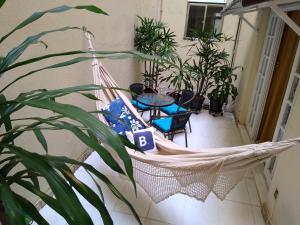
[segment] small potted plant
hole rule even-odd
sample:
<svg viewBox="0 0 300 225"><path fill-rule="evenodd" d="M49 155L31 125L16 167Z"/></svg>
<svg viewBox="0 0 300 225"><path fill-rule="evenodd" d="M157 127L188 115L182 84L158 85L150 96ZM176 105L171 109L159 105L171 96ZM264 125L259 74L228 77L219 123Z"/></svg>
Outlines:
<svg viewBox="0 0 300 225"><path fill-rule="evenodd" d="M171 64L169 69L172 73L168 74L160 79L161 82L168 82L168 88L172 87L176 90L170 94L174 97L176 103L178 103L180 96L180 94L181 90L185 89L192 90L193 88L191 77L191 72L189 62L190 59L186 59L184 62L179 56L177 56L172 60L172 64Z"/></svg>
<svg viewBox="0 0 300 225"><path fill-rule="evenodd" d="M219 114L223 115L223 105L228 103L229 96L230 98L231 96L232 100L235 100L238 94L237 88L233 84L236 79L237 79L237 75L233 72L238 68L236 67L233 68L227 64L224 65L220 66L218 71L213 78L214 82L214 87L212 91L208 94L208 97L210 101L210 104L209 113L214 115Z"/></svg>
<svg viewBox="0 0 300 225"><path fill-rule="evenodd" d="M224 49L220 49L219 44L223 42L231 40L222 33L216 32L218 31L208 29L203 31L199 30L194 31L191 39L189 40L194 42L188 46L190 46L188 53L193 59L193 63L190 67L192 72L191 75L195 85L195 95L194 99L192 103L192 109L199 111L202 109L202 105L204 101L207 92L213 85L213 78L218 71L219 71L218 67L224 64L228 64L228 53Z"/></svg>

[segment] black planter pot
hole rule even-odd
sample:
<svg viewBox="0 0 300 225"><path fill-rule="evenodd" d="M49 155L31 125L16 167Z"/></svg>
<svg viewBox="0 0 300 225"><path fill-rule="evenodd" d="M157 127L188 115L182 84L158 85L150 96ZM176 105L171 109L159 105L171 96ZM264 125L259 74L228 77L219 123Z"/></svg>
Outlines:
<svg viewBox="0 0 300 225"><path fill-rule="evenodd" d="M210 105L209 112L212 113L218 114L223 113L223 108L224 102L221 102L217 100L211 99L210 100Z"/></svg>
<svg viewBox="0 0 300 225"><path fill-rule="evenodd" d="M181 94L177 92L173 92L171 93L167 93L167 94L175 99L175 104L178 104Z"/></svg>
<svg viewBox="0 0 300 225"><path fill-rule="evenodd" d="M203 103L205 99L203 96L198 96L196 95L193 100L191 104L191 109L193 110L200 111L202 109Z"/></svg>

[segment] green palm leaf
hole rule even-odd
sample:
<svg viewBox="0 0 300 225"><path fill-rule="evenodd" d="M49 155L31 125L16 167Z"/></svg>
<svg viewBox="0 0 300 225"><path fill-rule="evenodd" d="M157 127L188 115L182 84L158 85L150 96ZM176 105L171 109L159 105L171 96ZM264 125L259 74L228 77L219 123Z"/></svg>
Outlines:
<svg viewBox="0 0 300 225"><path fill-rule="evenodd" d="M55 102L47 100L28 100L26 101L19 101L19 103L37 108L41 108L51 110L81 123L86 127L90 129L97 138L104 143L112 147L117 153L123 162L128 176L136 188L133 176L132 162L123 144L117 135L113 133L106 125L82 109L76 106L65 104Z"/></svg>
<svg viewBox="0 0 300 225"><path fill-rule="evenodd" d="M36 12L22 22L18 25L11 31L0 39L0 43L1 43L12 34L16 31L30 24L39 19L43 16L48 13L60 13L65 12L72 9L76 9L85 10L95 13L99 14L108 15L106 12L99 8L93 5L83 5L71 7L72 6L63 5L58 7L39 12ZM3 1L2 4L3 5L5 1L1 0ZM1 1L0 3L1 5Z"/></svg>

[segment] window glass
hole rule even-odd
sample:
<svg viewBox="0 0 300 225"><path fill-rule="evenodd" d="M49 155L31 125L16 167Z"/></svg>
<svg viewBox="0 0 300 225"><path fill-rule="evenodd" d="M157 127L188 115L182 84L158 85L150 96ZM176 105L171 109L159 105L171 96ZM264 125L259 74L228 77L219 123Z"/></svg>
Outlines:
<svg viewBox="0 0 300 225"><path fill-rule="evenodd" d="M215 29L220 32L221 30L222 22L222 18L220 13L223 9L223 5L217 4L203 4L191 3L188 8L188 12L186 32L186 37L190 37L193 30L199 29L203 30L204 29Z"/></svg>
<svg viewBox="0 0 300 225"><path fill-rule="evenodd" d="M204 20L205 10L206 6L190 5L189 9L187 31L187 36L190 36L190 34L193 30L198 29L203 29Z"/></svg>
<svg viewBox="0 0 300 225"><path fill-rule="evenodd" d="M220 13L223 8L223 7L211 5L208 5L207 8L205 23L205 28L208 29L215 29L219 31L221 30L222 22L221 18L222 18Z"/></svg>

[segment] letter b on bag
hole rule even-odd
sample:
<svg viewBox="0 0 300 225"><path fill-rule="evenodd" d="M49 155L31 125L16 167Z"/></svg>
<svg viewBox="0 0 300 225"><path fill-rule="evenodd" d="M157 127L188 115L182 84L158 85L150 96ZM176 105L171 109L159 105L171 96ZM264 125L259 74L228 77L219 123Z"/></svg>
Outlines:
<svg viewBox="0 0 300 225"><path fill-rule="evenodd" d="M142 151L153 150L155 148L154 143L153 136L151 131L144 131L142 132L138 132L133 134L134 136L134 140L138 148L139 147Z"/></svg>

